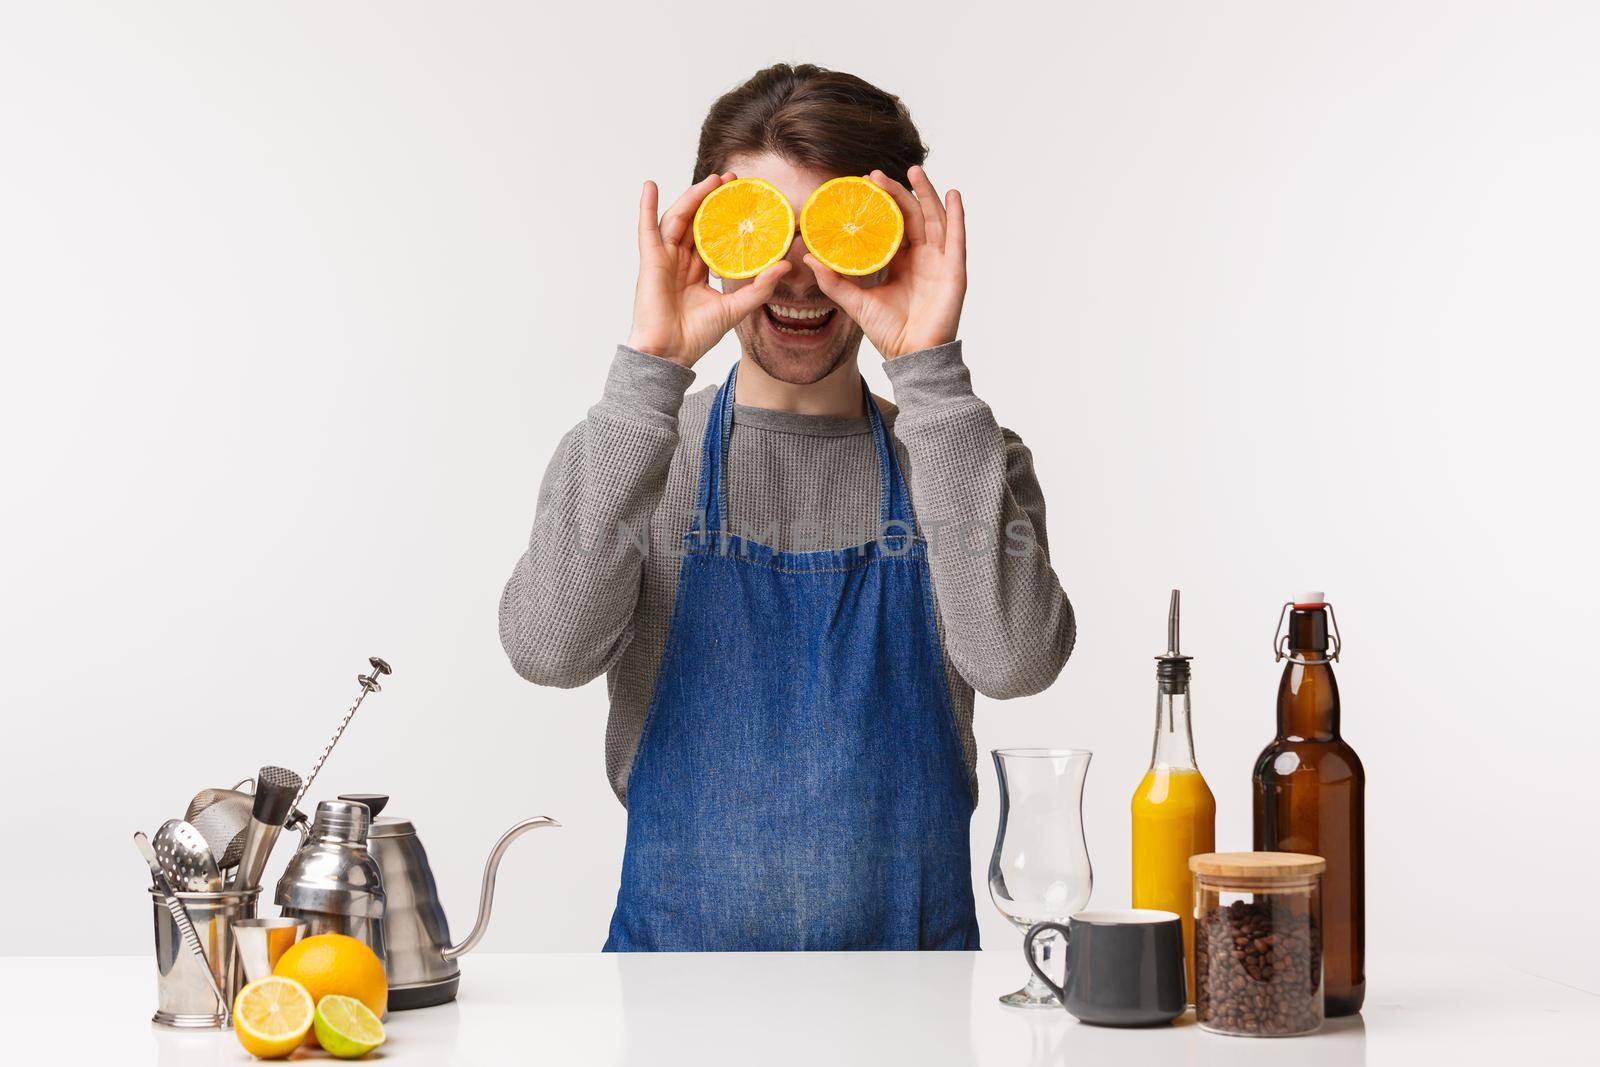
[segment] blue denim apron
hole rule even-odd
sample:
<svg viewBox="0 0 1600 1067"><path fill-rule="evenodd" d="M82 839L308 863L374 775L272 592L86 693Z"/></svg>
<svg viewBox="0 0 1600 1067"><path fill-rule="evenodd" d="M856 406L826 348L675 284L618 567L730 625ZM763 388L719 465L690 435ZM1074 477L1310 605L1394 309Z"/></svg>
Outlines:
<svg viewBox="0 0 1600 1067"><path fill-rule="evenodd" d="M705 951L978 949L980 944L971 883L969 824L974 805L946 688L924 544L916 539L908 492L876 404L862 383L881 473L881 535L862 547L789 554L727 533L727 471L737 365L715 397L705 432L698 492L703 524L686 534L673 615L650 706L630 772L626 851L606 951Z"/></svg>

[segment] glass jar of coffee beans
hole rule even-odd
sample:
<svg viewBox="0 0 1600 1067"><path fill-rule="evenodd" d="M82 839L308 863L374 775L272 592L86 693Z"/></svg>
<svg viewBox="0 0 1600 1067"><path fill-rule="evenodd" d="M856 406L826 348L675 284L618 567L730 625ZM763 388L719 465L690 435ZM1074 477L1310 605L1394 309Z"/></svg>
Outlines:
<svg viewBox="0 0 1600 1067"><path fill-rule="evenodd" d="M1321 857L1284 852L1204 853L1189 859L1195 879L1195 1002L1197 1023L1207 1031L1232 1035L1259 1036L1290 1036L1315 1032L1324 1018L1321 910L1321 878L1327 864Z"/></svg>

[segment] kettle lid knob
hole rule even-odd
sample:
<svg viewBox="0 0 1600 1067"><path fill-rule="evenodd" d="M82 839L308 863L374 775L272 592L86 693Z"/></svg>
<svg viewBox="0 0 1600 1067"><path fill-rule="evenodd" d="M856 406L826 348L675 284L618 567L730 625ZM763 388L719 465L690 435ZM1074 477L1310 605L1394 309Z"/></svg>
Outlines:
<svg viewBox="0 0 1600 1067"><path fill-rule="evenodd" d="M371 818L375 820L391 798L387 794L365 793L349 793L338 795L339 800L363 804L369 809Z"/></svg>

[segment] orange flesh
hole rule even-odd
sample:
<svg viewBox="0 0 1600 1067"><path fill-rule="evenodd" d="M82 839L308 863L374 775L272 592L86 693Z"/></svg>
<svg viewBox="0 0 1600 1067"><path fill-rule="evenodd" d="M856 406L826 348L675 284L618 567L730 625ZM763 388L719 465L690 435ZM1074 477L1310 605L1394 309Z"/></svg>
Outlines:
<svg viewBox="0 0 1600 1067"><path fill-rule="evenodd" d="M882 267L895 254L903 234L903 219L897 206L887 192L867 180L846 180L821 186L802 212L802 233L808 249L827 266L839 273L858 275L871 273Z"/></svg>
<svg viewBox="0 0 1600 1067"><path fill-rule="evenodd" d="M749 179L740 179L713 190L701 204L694 221L694 237L698 251L710 270L724 278L750 278L786 254L794 233L794 216L790 205L780 192L768 184Z"/></svg>

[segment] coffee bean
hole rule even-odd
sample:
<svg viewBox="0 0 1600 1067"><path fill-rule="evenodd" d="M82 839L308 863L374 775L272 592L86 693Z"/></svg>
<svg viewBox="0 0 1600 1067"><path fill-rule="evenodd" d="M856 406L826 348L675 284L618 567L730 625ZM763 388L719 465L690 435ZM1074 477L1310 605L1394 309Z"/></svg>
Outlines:
<svg viewBox="0 0 1600 1067"><path fill-rule="evenodd" d="M1260 894L1253 902L1242 898L1202 913L1195 926L1195 992L1197 1020L1213 1029L1246 1034L1281 1035L1315 1031L1322 1019L1321 968L1321 931L1305 909L1283 894Z"/></svg>

